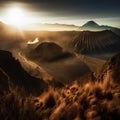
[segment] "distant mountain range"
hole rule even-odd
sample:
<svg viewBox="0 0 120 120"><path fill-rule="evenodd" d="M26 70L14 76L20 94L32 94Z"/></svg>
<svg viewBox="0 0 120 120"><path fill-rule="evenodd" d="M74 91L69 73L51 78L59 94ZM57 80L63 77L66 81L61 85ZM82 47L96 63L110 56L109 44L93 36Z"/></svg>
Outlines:
<svg viewBox="0 0 120 120"><path fill-rule="evenodd" d="M118 28L110 26L104 25L100 25L93 21L88 21L88 22L81 26L74 25L64 24L57 24L59 23L51 24L46 23L44 24L37 23L35 24L29 24L25 26L23 26L27 29L38 30L53 31L72 31L70 30L77 31L88 31L86 30L91 31L100 31L107 30L111 30L117 34L119 34L120 36L120 28Z"/></svg>
<svg viewBox="0 0 120 120"><path fill-rule="evenodd" d="M112 27L113 26L101 25L98 24L94 21L88 21L88 22L81 26L79 26L71 24L62 24L54 23L56 24L43 23L45 24L37 23L24 25L24 29L27 30L34 30L49 31L100 31L107 30L111 30L117 34L120 35L120 28ZM7 28L2 26L7 26L1 22L0 23L0 29ZM10 25L9 28L11 27Z"/></svg>
<svg viewBox="0 0 120 120"><path fill-rule="evenodd" d="M93 21L88 21L88 22L83 25L84 26L79 27L80 32L81 30L84 31L97 31L110 30L119 35L120 35L120 28L118 28L110 26L104 25L100 25Z"/></svg>
<svg viewBox="0 0 120 120"><path fill-rule="evenodd" d="M68 31L75 30L79 29L79 26L74 25L60 24L56 23L54 24L50 24L46 23L44 24L38 23L34 23L36 24L30 24L23 26L26 28L24 29L31 30L29 29L33 30L37 30L50 31Z"/></svg>

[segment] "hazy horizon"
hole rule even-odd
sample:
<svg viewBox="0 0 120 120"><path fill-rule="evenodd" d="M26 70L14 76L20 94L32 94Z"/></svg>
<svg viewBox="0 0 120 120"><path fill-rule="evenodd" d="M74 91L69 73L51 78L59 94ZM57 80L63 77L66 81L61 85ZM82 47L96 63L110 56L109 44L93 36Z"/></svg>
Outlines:
<svg viewBox="0 0 120 120"><path fill-rule="evenodd" d="M120 27L119 20L120 22L120 10L119 6L120 2L116 0L113 1L113 0L110 1L106 0L97 1L93 0L90 1L86 0L71 0L68 2L69 1L59 0L50 0L52 1L46 0L38 0L40 1L34 0L28 0L30 1L22 0L17 0L19 1L13 0L1 0L0 3L0 12L1 16L0 17L0 21L4 22L7 24L9 24L17 26L22 26L24 29L24 25L38 23L42 23L42 24L46 23L55 24L55 23L62 24L71 24L75 25L80 26L87 22L88 21L92 20L96 22L100 25L107 25L116 27Z"/></svg>

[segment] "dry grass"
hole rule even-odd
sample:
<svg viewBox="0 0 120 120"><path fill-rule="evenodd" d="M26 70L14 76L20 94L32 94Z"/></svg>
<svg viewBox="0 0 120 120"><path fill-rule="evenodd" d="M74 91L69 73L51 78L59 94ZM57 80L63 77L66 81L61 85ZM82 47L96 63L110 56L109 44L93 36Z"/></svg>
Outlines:
<svg viewBox="0 0 120 120"><path fill-rule="evenodd" d="M120 118L120 86L113 83L112 79L111 79L107 76L103 82L98 82L92 83L94 82L89 82L83 86L81 86L76 83L72 84L74 85L67 86L63 88L57 89L51 87L48 91L46 91L38 97L29 96L27 97L23 95L18 94L17 90L11 91L7 93L0 97L0 118L2 118L2 120L119 120Z"/></svg>

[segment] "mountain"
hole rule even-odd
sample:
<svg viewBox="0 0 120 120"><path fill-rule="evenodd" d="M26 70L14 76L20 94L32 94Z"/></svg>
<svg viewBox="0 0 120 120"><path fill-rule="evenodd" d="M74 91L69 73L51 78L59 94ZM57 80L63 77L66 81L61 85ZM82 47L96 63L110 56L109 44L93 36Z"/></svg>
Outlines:
<svg viewBox="0 0 120 120"><path fill-rule="evenodd" d="M47 85L42 79L38 79L34 77L33 77L26 72L22 67L19 61L14 58L10 52L6 51L0 50L0 82L2 83L0 83L2 87L9 88L10 83L11 84L15 87L21 88L25 89L25 90L28 94L32 94L36 95L41 93L47 86Z"/></svg>
<svg viewBox="0 0 120 120"><path fill-rule="evenodd" d="M93 31L97 31L110 30L114 32L119 35L120 35L120 28L118 28L110 26L104 25L100 25L93 21L88 21L88 22L83 25L84 26L79 27L79 30L87 31L85 30Z"/></svg>
<svg viewBox="0 0 120 120"><path fill-rule="evenodd" d="M36 48L31 51L30 52L28 55L28 57L34 59L38 61L52 61L61 59L66 58L72 56L72 54L68 52L63 51L63 48L57 44L53 42L43 42L39 44Z"/></svg>
<svg viewBox="0 0 120 120"><path fill-rule="evenodd" d="M83 29L87 30L94 29L98 29L99 27L99 25L93 21L89 21L86 23L82 26L81 25L81 29L82 29L85 30Z"/></svg>
<svg viewBox="0 0 120 120"><path fill-rule="evenodd" d="M91 31L87 31L79 32L78 35L75 36L72 42L72 45L75 52L85 54L101 54L110 53L119 52L120 50L120 36L117 35L110 30L106 30L104 31L99 31L95 32Z"/></svg>
<svg viewBox="0 0 120 120"><path fill-rule="evenodd" d="M85 31L87 30L92 31L100 31L107 30L111 30L117 34L120 35L120 28L113 27L111 26L104 25L100 25L93 21L89 21L82 26L73 25L69 24L57 24L59 23L52 24L46 23L42 24L38 23L34 24L29 24L24 26L25 29L30 30L28 29L35 30L50 31L82 31L80 30Z"/></svg>
<svg viewBox="0 0 120 120"><path fill-rule="evenodd" d="M119 71L120 67L120 53L117 54L109 59L103 66L100 71L98 76L97 77L98 80L101 81L106 79L107 81L107 79L110 80L114 80L114 82L119 84L120 82L120 69Z"/></svg>

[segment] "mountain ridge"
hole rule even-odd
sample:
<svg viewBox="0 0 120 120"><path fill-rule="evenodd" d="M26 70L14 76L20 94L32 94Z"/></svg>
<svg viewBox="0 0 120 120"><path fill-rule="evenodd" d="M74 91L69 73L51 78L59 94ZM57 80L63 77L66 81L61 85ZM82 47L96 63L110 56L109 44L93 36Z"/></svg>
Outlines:
<svg viewBox="0 0 120 120"><path fill-rule="evenodd" d="M89 30L87 31L97 31L110 30L117 34L118 35L120 35L120 28L110 26L106 25L100 25L97 23L93 21L89 21L83 25L79 27L79 30L85 31Z"/></svg>
<svg viewBox="0 0 120 120"><path fill-rule="evenodd" d="M81 26L81 28L90 27L99 27L99 26L96 22L92 21L88 21L88 22Z"/></svg>
<svg viewBox="0 0 120 120"><path fill-rule="evenodd" d="M25 25L24 24L25 30L33 30L48 31L78 31L82 30L83 32L83 30L87 31L85 30L96 31L111 30L117 34L120 35L120 28L106 25L100 25L94 21L92 20L91 20L87 22L81 26L73 24L69 24L55 23L37 23ZM3 25L4 23L0 21L0 27L2 23ZM11 27L13 26L8 26Z"/></svg>

